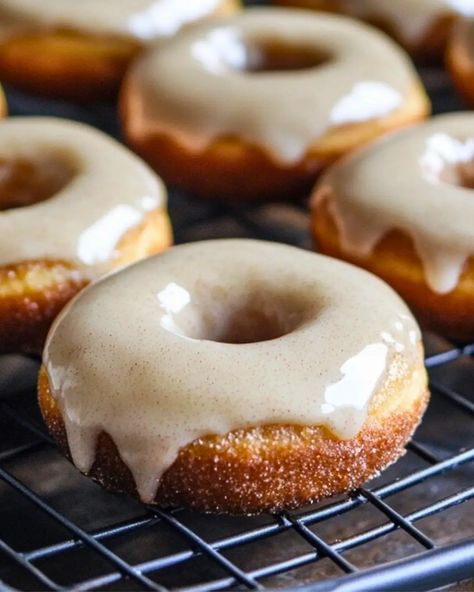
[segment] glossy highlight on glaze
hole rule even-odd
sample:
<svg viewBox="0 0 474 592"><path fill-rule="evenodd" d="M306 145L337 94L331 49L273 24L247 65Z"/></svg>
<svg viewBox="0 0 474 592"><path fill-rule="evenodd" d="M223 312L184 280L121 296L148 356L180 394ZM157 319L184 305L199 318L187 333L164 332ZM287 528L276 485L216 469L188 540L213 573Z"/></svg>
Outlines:
<svg viewBox="0 0 474 592"><path fill-rule="evenodd" d="M184 25L209 15L216 11L222 0L121 0L112 3L111 0L82 0L78 2L65 0L0 0L0 35L34 27L40 27L56 29L61 28L93 34L128 36L144 42L158 38L172 35Z"/></svg>
<svg viewBox="0 0 474 592"><path fill-rule="evenodd" d="M126 232L140 224L148 213L166 206L166 191L158 178L138 158L109 137L85 125L53 118L24 118L16 117L0 122L0 160L18 159L35 164L48 154L59 161L68 161L73 172L65 185L47 199L27 207L15 207L0 212L0 265L29 260L64 260L72 262L87 276L95 276L111 269L117 243Z"/></svg>
<svg viewBox="0 0 474 592"><path fill-rule="evenodd" d="M315 194L316 205L326 200L338 227L343 249L367 257L390 230L399 229L412 239L423 265L426 281L434 293L445 294L451 292L457 285L466 262L474 253L474 116L468 112L438 116L428 122L390 136L363 150L328 171L319 184Z"/></svg>
<svg viewBox="0 0 474 592"><path fill-rule="evenodd" d="M371 402L393 373L419 359L420 331L406 306L390 288L373 276L347 264L288 246L247 240L219 240L180 246L104 279L91 286L63 311L50 332L43 357L53 396L58 402L65 422L72 458L77 467L87 474L94 462L97 437L104 431L112 437L122 459L132 472L142 501L152 501L161 476L176 459L181 448L204 436L224 434L240 428L272 424L325 425L338 439L352 439L362 428Z"/></svg>
<svg viewBox="0 0 474 592"><path fill-rule="evenodd" d="M169 135L191 150L200 152L218 138L238 138L252 145L262 146L276 161L288 164L298 162L315 142L331 130L355 123L375 121L392 115L403 109L409 95L419 83L413 67L406 56L387 38L371 28L343 17L274 8L270 9L250 9L232 19L224 19L183 32L166 45L148 53L134 66L127 79L127 88L134 115L129 131L131 137L144 138L157 134ZM302 43L317 56L325 56L312 66L292 70L256 67L259 52L270 43L277 44L288 53L300 51Z"/></svg>

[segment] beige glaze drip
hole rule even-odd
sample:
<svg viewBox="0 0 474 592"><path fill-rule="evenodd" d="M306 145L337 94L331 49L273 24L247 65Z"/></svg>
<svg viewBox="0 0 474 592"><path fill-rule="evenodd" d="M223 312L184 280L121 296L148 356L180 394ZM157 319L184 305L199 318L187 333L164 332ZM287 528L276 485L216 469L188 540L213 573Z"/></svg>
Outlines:
<svg viewBox="0 0 474 592"><path fill-rule="evenodd" d="M59 119L30 118L11 118L0 122L0 160L24 159L32 163L41 162L45 155L67 161L75 172L71 180L57 193L48 199L31 206L0 211L0 265L35 259L70 260L93 276L109 269L119 240L129 230L139 224L149 212L166 206L166 193L160 179L132 153L104 134L81 124Z"/></svg>
<svg viewBox="0 0 474 592"><path fill-rule="evenodd" d="M265 148L278 160L289 163L298 161L319 138L329 130L349 124L361 123L386 117L405 107L407 98L419 82L416 74L406 55L381 33L347 18L285 9L250 9L236 17L196 27L177 36L169 43L147 54L134 67L128 79L131 105L134 115L130 130L131 136L146 138L148 134L162 133L169 134L192 150L202 150L217 138L231 136ZM310 48L317 54L329 56L320 65L296 71L245 72L253 48L269 40L283 45Z"/></svg>
<svg viewBox="0 0 474 592"><path fill-rule="evenodd" d="M400 230L413 240L417 252L423 264L426 280L433 291L447 294L456 287L467 260L474 255L474 190L463 185L460 170L464 167L472 169L474 161L474 116L468 112L438 116L421 125L388 137L369 147L331 169L321 181L316 191L316 200L327 200L340 232L343 248L347 251L367 257L387 232L394 229Z"/></svg>
<svg viewBox="0 0 474 592"><path fill-rule="evenodd" d="M64 416L73 462L86 473L94 462L96 439L101 432L109 433L135 479L142 500L152 501L162 473L175 461L180 449L206 434L222 435L240 428L272 424L324 425L342 440L354 437L362 427L373 395L386 384L388 375L402 377L420 358L420 331L404 303L391 289L375 277L347 264L288 246L245 240L220 240L181 246L116 273L88 288L60 315L49 336L43 357L53 393Z"/></svg>
<svg viewBox="0 0 474 592"><path fill-rule="evenodd" d="M388 23L402 40L408 45L415 45L421 42L440 19L450 15L470 17L474 17L474 3L470 0L340 0L335 2L348 14L365 19L379 19L383 22Z"/></svg>
<svg viewBox="0 0 474 592"><path fill-rule="evenodd" d="M0 0L0 31L4 34L23 29L34 29L40 27L51 29L64 28L83 33L127 36L145 41L172 35L184 25L217 12L222 0L49 0Z"/></svg>

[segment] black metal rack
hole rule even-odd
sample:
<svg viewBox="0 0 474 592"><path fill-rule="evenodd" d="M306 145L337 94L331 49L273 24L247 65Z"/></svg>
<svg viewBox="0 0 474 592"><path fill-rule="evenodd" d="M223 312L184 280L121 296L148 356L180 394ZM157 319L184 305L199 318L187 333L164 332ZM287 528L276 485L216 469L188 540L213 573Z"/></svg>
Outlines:
<svg viewBox="0 0 474 592"><path fill-rule="evenodd" d="M429 411L403 459L361 490L296 511L278 515L241 518L204 516L181 509L169 510L145 507L132 500L114 497L78 474L56 450L39 417L33 385L37 362L18 358L0 359L0 589L43 590L191 590L196 592L227 589L296 588L318 592L334 591L429 590L474 577L474 416L474 344L459 349L433 336L427 336L427 360L433 396ZM178 242L221 236L249 236L309 246L305 204L264 204L244 207L201 203L174 193L170 205ZM9 101L13 114L55 114L86 121L113 134L119 133L114 114L110 106L81 107L47 101L9 92ZM460 108L443 73L435 70L423 72L438 112Z"/></svg>
<svg viewBox="0 0 474 592"><path fill-rule="evenodd" d="M30 408L25 411L25 399L32 399L26 392L0 403L2 427L15 434L16 443L0 453L0 478L4 486L0 492L0 500L14 493L31 507L25 511L26 523L17 523L16 528L28 541L28 532L42 527L45 518L63 528L65 534L53 543L35 531L41 543L21 551L9 542L10 534L4 531L5 525L11 527L12 516L1 515L0 532L0 579L5 587L10 585L24 589L58 590L68 588L83 590L123 589L163 590L159 575L171 568L177 581L197 559L207 559L222 575L187 586L189 590L224 590L236 585L248 589L261 589L268 578L326 560L344 576L307 586L307 590L377 591L382 590L427 590L474 576L474 539L461 542L454 536L449 544L438 545L435 537L417 525L428 518L446 512L474 498L473 473L468 470L464 476L466 485L448 495L421 505L408 513L401 512L390 499L439 477L444 479L474 462L474 448L461 449L447 455L445 450L437 453L423 438L413 440L408 447L409 453L421 462L417 470L405 472L399 464L394 467L396 478L358 490L336 501L329 501L303 511L256 518L239 518L237 534L207 537L199 531L208 529L225 531L235 519L216 517L198 517L198 527L192 527L196 516L179 509L170 511L150 507L142 509L134 502L129 502L138 512L127 520L113 519L100 529L91 531L70 517L71 510L64 512L55 508L48 495L40 495L18 475L18 464L28 463L38 451L48 450L57 456L50 439ZM451 365L462 364L473 370L474 344L460 349L450 349L427 358L426 362L432 376L431 386L435 403L458 409L472 421L474 403L466 396L443 383L436 373ZM351 550L360 549L396 531L403 531L419 549L398 561L366 570L358 568L348 556ZM182 540L186 548L144 561L128 561L112 548L114 539L125 538L137 542L150 531L165 529L165 538L172 532ZM353 513L364 506L382 519L377 525L342 539L329 541L319 530L341 517L350 524ZM273 561L270 552L288 532L299 538L307 550L294 556ZM266 542L270 550L262 554L262 564L251 569L241 567L238 560L229 557L228 552L237 550L252 553L252 544ZM84 549L99 557L104 564L101 575L81 578L81 553ZM64 562L68 554L67 565L74 564L75 568L54 578L45 565ZM88 509L88 497L80 501ZM35 475L29 475L26 481L35 481Z"/></svg>

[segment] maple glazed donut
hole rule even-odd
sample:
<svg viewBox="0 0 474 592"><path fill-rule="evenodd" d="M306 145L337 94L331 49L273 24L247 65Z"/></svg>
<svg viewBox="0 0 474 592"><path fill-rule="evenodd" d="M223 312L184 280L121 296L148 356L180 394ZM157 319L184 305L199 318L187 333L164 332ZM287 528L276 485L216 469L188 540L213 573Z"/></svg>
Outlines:
<svg viewBox="0 0 474 592"><path fill-rule="evenodd" d="M121 112L126 135L132 147L159 172L167 183L205 198L247 200L298 197L309 191L319 171L346 152L387 132L425 117L429 110L429 104L416 73L405 54L388 38L367 26L343 17L284 9L248 9L236 16L197 26L176 36L163 47L143 55L127 74L121 96Z"/></svg>
<svg viewBox="0 0 474 592"><path fill-rule="evenodd" d="M388 33L417 58L430 61L438 61L442 58L454 24L462 17L474 17L474 3L470 0L272 0L278 5L335 12L349 15L353 17L360 18L379 27Z"/></svg>
<svg viewBox="0 0 474 592"><path fill-rule="evenodd" d="M238 8L239 0L123 0L112 3L108 0L0 0L0 79L31 92L73 100L92 100L112 97L117 90L127 67L141 50L152 41L172 35L183 26L206 17L231 13Z"/></svg>
<svg viewBox="0 0 474 592"><path fill-rule="evenodd" d="M48 336L39 383L39 401L46 424L64 453L84 472L111 491L136 495L144 502L165 505L186 505L203 511L249 513L295 507L357 486L400 457L406 443L421 419L428 397L419 330L407 307L395 293L377 278L353 266L290 246L240 239L212 241L180 246L105 278L84 291L62 312Z"/></svg>
<svg viewBox="0 0 474 592"><path fill-rule="evenodd" d="M399 292L425 325L454 340L463 341L474 338L474 117L471 112L438 116L423 124L392 135L340 162L325 174L316 188L313 199L313 231L316 242L322 252L359 265L380 276Z"/></svg>
<svg viewBox="0 0 474 592"><path fill-rule="evenodd" d="M171 243L171 230L166 208L166 192L160 181L149 168L125 148L103 134L87 126L60 119L27 117L7 119L0 123L0 353L39 352L52 321L67 301L92 280L120 266L161 251Z"/></svg>

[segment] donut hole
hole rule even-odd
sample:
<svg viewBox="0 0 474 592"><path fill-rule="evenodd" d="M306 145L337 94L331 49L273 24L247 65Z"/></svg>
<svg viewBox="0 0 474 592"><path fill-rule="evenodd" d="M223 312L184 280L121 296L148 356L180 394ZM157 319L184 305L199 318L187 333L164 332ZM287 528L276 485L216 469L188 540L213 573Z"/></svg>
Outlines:
<svg viewBox="0 0 474 592"><path fill-rule="evenodd" d="M464 163L457 166L457 172L458 185L470 189L474 189L474 160Z"/></svg>
<svg viewBox="0 0 474 592"><path fill-rule="evenodd" d="M289 71L296 71L317 68L330 61L330 54L321 49L302 44L301 45L291 44L282 41L269 39L271 40L250 41L246 43L246 59L242 69L247 73L254 74L270 72Z"/></svg>
<svg viewBox="0 0 474 592"><path fill-rule="evenodd" d="M77 168L69 157L61 154L45 154L34 158L20 157L10 159L0 157L0 211L30 206L48 200L69 184L77 172Z"/></svg>
<svg viewBox="0 0 474 592"><path fill-rule="evenodd" d="M242 74L262 74L274 72L302 71L316 68L331 61L332 57L328 52L311 44L291 42L274 38L242 38L234 29L223 28L214 31L205 38L194 43L192 50L194 57L199 60L204 67L214 72L221 72L229 69Z"/></svg>
<svg viewBox="0 0 474 592"><path fill-rule="evenodd" d="M474 161L469 161L458 164L445 166L438 177L440 182L470 189L474 189Z"/></svg>
<svg viewBox="0 0 474 592"><path fill-rule="evenodd" d="M464 139L455 137L445 133L435 133L427 139L425 152L422 155L420 162L422 170L427 178L433 182L438 183L440 182L469 189L474 189L474 138L470 138Z"/></svg>
<svg viewBox="0 0 474 592"><path fill-rule="evenodd" d="M292 333L314 317L314 303L307 301L305 295L300 295L293 292L276 292L264 287L254 292L228 294L225 288L211 287L203 290L203 294L192 294L175 284L171 284L157 296L165 312L161 319L161 325L166 329L176 334L190 339L211 341L229 344L249 344L273 340Z"/></svg>
<svg viewBox="0 0 474 592"><path fill-rule="evenodd" d="M248 344L268 341L282 337L292 332L301 323L297 315L292 315L289 311L281 310L279 306L254 303L249 304L229 310L221 321L215 320L204 325L204 331L198 338L222 343L233 344Z"/></svg>

